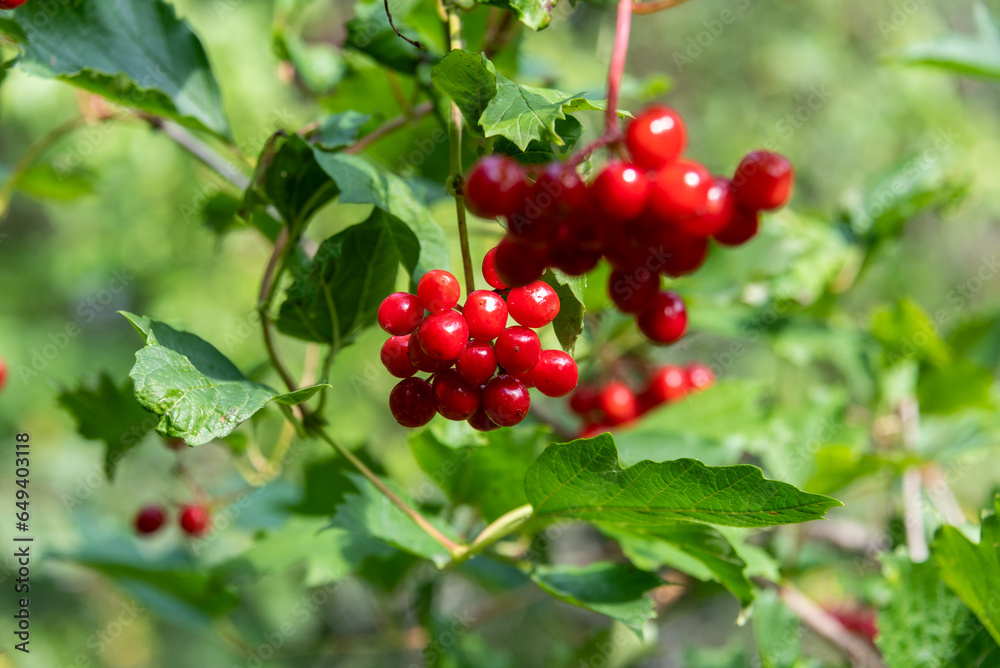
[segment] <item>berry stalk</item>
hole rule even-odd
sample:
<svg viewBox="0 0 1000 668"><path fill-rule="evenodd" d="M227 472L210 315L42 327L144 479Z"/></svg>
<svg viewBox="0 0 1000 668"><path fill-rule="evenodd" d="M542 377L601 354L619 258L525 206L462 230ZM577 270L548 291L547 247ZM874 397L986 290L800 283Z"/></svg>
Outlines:
<svg viewBox="0 0 1000 668"><path fill-rule="evenodd" d="M605 120L605 137L617 137L619 133L619 120L617 112L621 83L623 77L628 51L633 4L633 0L619 0L615 37L609 69L608 80L607 106Z"/></svg>

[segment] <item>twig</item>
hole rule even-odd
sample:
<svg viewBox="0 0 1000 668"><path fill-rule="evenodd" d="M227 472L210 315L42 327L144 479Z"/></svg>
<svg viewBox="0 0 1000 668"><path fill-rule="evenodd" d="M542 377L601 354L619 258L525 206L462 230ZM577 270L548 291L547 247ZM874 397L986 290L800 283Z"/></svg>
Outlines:
<svg viewBox="0 0 1000 668"><path fill-rule="evenodd" d="M953 526L962 526L968 521L953 491L946 480L939 464L933 463L924 468L922 472L923 478L923 483L927 490L929 496L946 523Z"/></svg>
<svg viewBox="0 0 1000 668"><path fill-rule="evenodd" d="M497 519L486 527L482 531L462 553L454 558L451 565L457 565L467 560L521 527L532 517L533 509L530 504L525 504L510 511Z"/></svg>
<svg viewBox="0 0 1000 668"><path fill-rule="evenodd" d="M161 131L179 145L227 180L238 189L242 191L247 189L251 182L250 177L246 175L233 164L227 161L219 154L180 125L159 117L148 115L142 116L155 128Z"/></svg>
<svg viewBox="0 0 1000 668"><path fill-rule="evenodd" d="M389 23L395 33L405 41L420 49L426 48L418 41L412 40L401 33L395 26L391 12L390 12L388 0L384 0L385 13L386 13Z"/></svg>
<svg viewBox="0 0 1000 668"><path fill-rule="evenodd" d="M919 468L914 466L907 469L903 474L902 483L904 510L904 526L911 560L916 563L922 563L930 557L926 534L921 493L922 487L922 476ZM915 450L919 436L919 408L915 400L911 398L901 402L897 408L900 420L903 446L909 450Z"/></svg>
<svg viewBox="0 0 1000 668"><path fill-rule="evenodd" d="M434 108L433 102L428 101L416 106L408 113L396 117L387 121L370 133L363 137L354 144L344 149L344 153L355 154L360 153L377 141L408 124L408 123L432 112Z"/></svg>
<svg viewBox="0 0 1000 668"><path fill-rule="evenodd" d="M675 7L690 1L688 0L651 0L647 2L639 2L634 5L632 9L633 14L642 15L650 14Z"/></svg>
<svg viewBox="0 0 1000 668"><path fill-rule="evenodd" d="M633 4L633 0L619 0L615 37L609 69L608 80L607 108L605 118L605 137L612 137L618 134L619 122L617 111L621 84L624 72L628 51Z"/></svg>
<svg viewBox="0 0 1000 668"><path fill-rule="evenodd" d="M281 229L277 237L262 280L258 309L264 342L272 364L281 377L290 392L295 392L298 388L294 380L282 362L277 351L274 341L268 312L273 296L275 285L280 274L279 266L289 239L289 229L286 224ZM301 411L301 406L295 408Z"/></svg>

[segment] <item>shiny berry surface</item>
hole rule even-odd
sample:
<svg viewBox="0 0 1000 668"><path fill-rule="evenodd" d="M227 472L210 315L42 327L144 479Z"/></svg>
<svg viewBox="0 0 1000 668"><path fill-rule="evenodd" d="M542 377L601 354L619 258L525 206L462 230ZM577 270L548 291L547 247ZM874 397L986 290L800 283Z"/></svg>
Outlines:
<svg viewBox="0 0 1000 668"><path fill-rule="evenodd" d="M496 260L497 248L492 248L485 254L482 266L482 271L484 278L489 285L495 289L500 290L508 289L510 286L501 279L497 271Z"/></svg>
<svg viewBox="0 0 1000 668"><path fill-rule="evenodd" d="M531 384L547 397L561 397L567 395L576 388L578 381L578 368L576 363L570 355L560 350L546 350L541 353L539 361L528 373Z"/></svg>
<svg viewBox="0 0 1000 668"><path fill-rule="evenodd" d="M612 221L623 221L635 217L644 211L649 195L650 185L644 172L635 166L625 163L615 162L607 165L596 178L592 187L594 196L601 209Z"/></svg>
<svg viewBox="0 0 1000 668"><path fill-rule="evenodd" d="M470 337L479 341L493 341L506 327L508 315L508 304L498 295L492 291L478 290L470 294L463 307L462 314L467 323Z"/></svg>
<svg viewBox="0 0 1000 668"><path fill-rule="evenodd" d="M531 369L539 360L541 353L541 345L537 334L531 329L521 326L513 326L504 330L497 339L495 343L495 350L498 363L505 370L510 373L522 373Z"/></svg>
<svg viewBox="0 0 1000 668"><path fill-rule="evenodd" d="M647 388L651 395L660 403L675 402L685 397L688 391L688 380L686 370L676 366L667 366L657 370L650 379Z"/></svg>
<svg viewBox="0 0 1000 668"><path fill-rule="evenodd" d="M529 392L525 385L515 378L509 375L501 375L491 380L483 389L482 400L482 406L487 416L496 424L502 427L511 427L521 422L529 411L531 402Z"/></svg>
<svg viewBox="0 0 1000 668"><path fill-rule="evenodd" d="M540 278L546 269L548 258L546 251L528 247L514 240L509 235L500 242L496 248L495 258L497 273L501 281L510 286L524 286Z"/></svg>
<svg viewBox="0 0 1000 668"><path fill-rule="evenodd" d="M510 316L520 325L537 329L549 324L558 315L560 308L560 301L558 295L552 287L541 281L535 281L525 286L511 289L507 301Z"/></svg>
<svg viewBox="0 0 1000 668"><path fill-rule="evenodd" d="M454 360L446 359L438 359L427 354L420 343L419 334L420 333L416 332L410 336L408 344L408 353L412 364L420 371L432 373L446 369L450 367L454 364Z"/></svg>
<svg viewBox="0 0 1000 668"><path fill-rule="evenodd" d="M646 169L656 169L676 160L683 154L687 144L687 133L685 124L680 115L674 110L664 106L657 105L648 108L636 116L626 129L626 144L634 163Z"/></svg>
<svg viewBox="0 0 1000 668"><path fill-rule="evenodd" d="M380 361L390 374L398 378L407 378L414 375L417 371L409 356L409 335L391 337L383 344L380 354Z"/></svg>
<svg viewBox="0 0 1000 668"><path fill-rule="evenodd" d="M378 309L377 320L381 328L388 333L395 336L410 334L417 328L424 316L424 309L417 296L409 293L398 292L391 294L385 298Z"/></svg>
<svg viewBox="0 0 1000 668"><path fill-rule="evenodd" d="M760 215L757 211L750 211L736 205L728 224L723 230L714 236L715 240L724 245L731 246L737 246L746 243L756 235L759 229Z"/></svg>
<svg viewBox="0 0 1000 668"><path fill-rule="evenodd" d="M676 221L676 225L684 232L701 237L709 237L719 233L728 225L734 214L736 206L735 197L732 192L729 179L715 178L708 192L706 208L698 215Z"/></svg>
<svg viewBox="0 0 1000 668"><path fill-rule="evenodd" d="M745 156L734 174L733 185L736 198L740 205L753 211L776 209L786 204L790 199L794 182L794 171L790 162L784 156L768 151L754 151Z"/></svg>
<svg viewBox="0 0 1000 668"><path fill-rule="evenodd" d="M484 409L480 408L473 416L468 419L468 424L474 429L481 432L486 432L493 431L501 427L492 421L487 414Z"/></svg>
<svg viewBox="0 0 1000 668"><path fill-rule="evenodd" d="M437 412L448 420L459 421L469 420L479 409L481 404L481 393L480 386L466 381L455 369L448 369L435 375L432 385Z"/></svg>
<svg viewBox="0 0 1000 668"><path fill-rule="evenodd" d="M640 329L649 339L655 343L667 344L677 341L684 335L687 325L687 318L686 309L683 301L677 293L670 291L663 291L656 296L653 301L637 314L637 322Z"/></svg>
<svg viewBox="0 0 1000 668"><path fill-rule="evenodd" d="M715 383L715 376L713 372L707 365L699 363L688 365L685 369L686 380L689 387L694 391L703 391Z"/></svg>
<svg viewBox="0 0 1000 668"><path fill-rule="evenodd" d="M612 425L621 424L635 418L638 414L638 406L635 394L624 382L614 381L606 385L598 396L598 407L604 414L606 422Z"/></svg>
<svg viewBox="0 0 1000 668"><path fill-rule="evenodd" d="M439 360L455 360L466 347L469 337L469 327L463 315L453 311L449 311L429 316L422 321L416 332L422 350L431 358Z"/></svg>
<svg viewBox="0 0 1000 668"><path fill-rule="evenodd" d="M166 520L166 511L161 505L148 505L141 508L135 517L134 522L135 530L141 535L148 535L156 532L163 526Z"/></svg>
<svg viewBox="0 0 1000 668"><path fill-rule="evenodd" d="M528 186L524 170L516 161L505 156L497 155L490 155L479 160L466 175L463 189L467 208L476 215L483 218L492 218L511 215L521 206L528 192Z"/></svg>
<svg viewBox="0 0 1000 668"><path fill-rule="evenodd" d="M689 234L678 228L671 228L661 235L661 244L668 250L660 270L665 274L674 278L693 273L704 263L710 248L706 238Z"/></svg>
<svg viewBox="0 0 1000 668"><path fill-rule="evenodd" d="M666 165L657 173L651 188L649 205L652 211L665 221L674 221L699 214L707 208L709 201L709 192L713 184L712 175L700 164L686 159Z"/></svg>
<svg viewBox="0 0 1000 668"><path fill-rule="evenodd" d="M417 296L422 306L433 314L441 313L453 308L457 304L461 294L460 284L453 274L444 270L432 270L423 275L418 282L417 291Z"/></svg>
<svg viewBox="0 0 1000 668"><path fill-rule="evenodd" d="M455 364L455 369L465 380L478 386L482 386L495 375L498 365L494 349L489 343L474 341L469 343L465 350L460 354Z"/></svg>
<svg viewBox="0 0 1000 668"><path fill-rule="evenodd" d="M608 283L608 293L613 302L622 312L629 313L637 312L653 300L659 291L660 280L658 275L642 267L635 270L627 271L616 269L610 273Z"/></svg>
<svg viewBox="0 0 1000 668"><path fill-rule="evenodd" d="M188 505L182 506L179 518L179 523L182 530L187 534L191 536L201 536L208 530L210 523L210 515L208 509L202 505Z"/></svg>
<svg viewBox="0 0 1000 668"><path fill-rule="evenodd" d="M394 387L389 396L389 405L392 415L400 425L410 428L420 427L428 423L434 416L436 412L436 404L433 390L430 383L422 379L414 377L402 380Z"/></svg>

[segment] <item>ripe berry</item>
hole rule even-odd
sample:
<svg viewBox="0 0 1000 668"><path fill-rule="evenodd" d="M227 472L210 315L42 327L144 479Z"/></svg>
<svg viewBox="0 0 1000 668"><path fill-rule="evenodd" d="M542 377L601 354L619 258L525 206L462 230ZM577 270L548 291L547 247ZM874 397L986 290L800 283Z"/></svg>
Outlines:
<svg viewBox="0 0 1000 668"><path fill-rule="evenodd" d="M668 276L677 277L693 273L703 264L707 256L709 247L707 239L689 234L676 227L666 228L660 238L660 244L670 251L663 263L661 271Z"/></svg>
<svg viewBox="0 0 1000 668"><path fill-rule="evenodd" d="M208 509L200 505L185 505L181 507L181 512L179 521L181 527L184 532L191 536L199 536L204 534L208 529L210 522L210 517Z"/></svg>
<svg viewBox="0 0 1000 668"><path fill-rule="evenodd" d="M571 243L564 243L560 242L557 246L551 249L550 260L552 266L571 276L579 276L589 272L596 267L603 255L601 251L588 250Z"/></svg>
<svg viewBox="0 0 1000 668"><path fill-rule="evenodd" d="M408 353L411 362L418 370L431 373L441 371L450 367L454 364L454 360L443 359L439 359L432 357L426 353L421 345L418 332L411 334L408 344Z"/></svg>
<svg viewBox="0 0 1000 668"><path fill-rule="evenodd" d="M480 386L466 381L453 369L448 369L435 375L432 385L437 412L448 420L459 421L469 420L480 408L481 396Z"/></svg>
<svg viewBox="0 0 1000 668"><path fill-rule="evenodd" d="M748 210L736 205L729 223L725 228L714 236L719 243L730 246L735 246L743 244L755 236L758 230L760 216L758 212Z"/></svg>
<svg viewBox="0 0 1000 668"><path fill-rule="evenodd" d="M660 282L658 274L650 272L644 266L632 271L624 271L616 269L610 273L608 283L608 293L613 302L622 312L633 313L638 311L653 300L658 293Z"/></svg>
<svg viewBox="0 0 1000 668"><path fill-rule="evenodd" d="M547 164L532 188L531 194L532 202L542 212L544 216L557 221L566 219L583 209L587 202L588 196L586 185L580 177L575 168L568 164L556 161Z"/></svg>
<svg viewBox="0 0 1000 668"><path fill-rule="evenodd" d="M595 180L592 187L597 203L607 216L616 221L624 221L639 215L645 208L650 189L650 185L645 174L634 166L626 163L616 162L607 165Z"/></svg>
<svg viewBox="0 0 1000 668"><path fill-rule="evenodd" d="M420 323L424 315L424 308L416 295L402 292L396 292L385 298L378 309L377 318L380 327L389 334L399 336L412 333Z"/></svg>
<svg viewBox="0 0 1000 668"><path fill-rule="evenodd" d="M708 237L719 233L728 225L734 214L736 204L729 180L716 177L713 182L708 192L708 200L704 211L698 215L676 221L677 227L687 233L701 237Z"/></svg>
<svg viewBox="0 0 1000 668"><path fill-rule="evenodd" d="M165 441L166 446L172 450L179 451L186 448L187 444L183 438L166 438Z"/></svg>
<svg viewBox="0 0 1000 668"><path fill-rule="evenodd" d="M494 431L500 427L490 419L483 408L481 408L468 420L468 424L474 429L478 431L485 432Z"/></svg>
<svg viewBox="0 0 1000 668"><path fill-rule="evenodd" d="M14 9L24 4L28 0L0 0L0 9Z"/></svg>
<svg viewBox="0 0 1000 668"><path fill-rule="evenodd" d="M687 317L684 303L677 293L670 291L662 291L653 300L637 314L637 322L640 330L654 343L672 343L680 339L685 334L687 323Z"/></svg>
<svg viewBox="0 0 1000 668"><path fill-rule="evenodd" d="M706 365L699 363L695 363L686 367L685 372L687 384L694 391L701 391L711 386L715 381L715 376L711 369Z"/></svg>
<svg viewBox="0 0 1000 668"><path fill-rule="evenodd" d="M141 508L134 520L134 525L137 532L142 535L146 535L151 534L159 530L165 522L166 518L166 511L161 505L148 505Z"/></svg>
<svg viewBox="0 0 1000 668"><path fill-rule="evenodd" d="M415 428L427 424L433 417L436 411L435 395L429 382L420 378L413 377L402 380L394 387L389 396L389 405L391 413L398 423L404 427Z"/></svg>
<svg viewBox="0 0 1000 668"><path fill-rule="evenodd" d="M593 411L598 408L599 393L589 386L580 386L570 399L570 406L571 410L579 415L583 416Z"/></svg>
<svg viewBox="0 0 1000 668"><path fill-rule="evenodd" d="M688 392L688 380L686 371L676 366L667 366L657 370L649 380L648 390L658 403L664 403L677 401L683 398Z"/></svg>
<svg viewBox="0 0 1000 668"><path fill-rule="evenodd" d="M8 369L5 361L0 357L0 390L2 390L6 383Z"/></svg>
<svg viewBox="0 0 1000 668"><path fill-rule="evenodd" d="M786 157L767 151L754 151L745 156L738 167L733 179L733 184L736 198L740 205L753 211L777 209L787 203L790 198L794 179L793 167Z"/></svg>
<svg viewBox="0 0 1000 668"><path fill-rule="evenodd" d="M510 316L518 323L524 326L538 329L553 321L560 311L560 300L554 289L542 281L535 281L525 286L514 288L510 291L507 300Z"/></svg>
<svg viewBox="0 0 1000 668"><path fill-rule="evenodd" d="M607 423L611 425L621 424L635 418L638 414L638 407L635 395L629 387L619 380L607 384L600 393L598 399L598 407L604 413Z"/></svg>
<svg viewBox="0 0 1000 668"><path fill-rule="evenodd" d="M429 316L422 321L416 332L420 345L425 353L431 358L439 360L455 360L465 348L469 339L469 327L463 315L453 311L448 311Z"/></svg>
<svg viewBox="0 0 1000 668"><path fill-rule="evenodd" d="M498 290L504 290L510 288L499 276L497 271L496 260L497 248L492 248L485 254L482 266L482 272L485 280L490 286Z"/></svg>
<svg viewBox="0 0 1000 668"><path fill-rule="evenodd" d="M650 199L650 207L659 217L666 221L674 221L699 214L707 208L709 201L709 191L714 181L706 168L698 163L687 160L681 160L664 166L657 174L651 188Z"/></svg>
<svg viewBox="0 0 1000 668"><path fill-rule="evenodd" d="M469 334L473 339L481 341L491 341L497 337L506 326L508 314L508 304L498 295L492 291L478 290L469 295L462 310L462 314L468 325Z"/></svg>
<svg viewBox="0 0 1000 668"><path fill-rule="evenodd" d="M668 163L675 161L683 154L687 143L687 132L683 121L677 112L667 107L658 105L649 107L638 115L629 125L626 131L626 144L634 162L645 169L657 169Z"/></svg>
<svg viewBox="0 0 1000 668"><path fill-rule="evenodd" d="M522 373L531 369L539 360L541 352L541 345L537 334L529 328L521 326L512 326L503 331L495 342L495 351L498 363L506 371L510 373Z"/></svg>
<svg viewBox="0 0 1000 668"><path fill-rule="evenodd" d="M390 374L398 378L407 378L414 375L418 370L413 364L409 355L409 345L410 335L394 336L385 341L381 349L380 360Z"/></svg>
<svg viewBox="0 0 1000 668"><path fill-rule="evenodd" d="M488 382L483 390L482 399L482 405L485 412L492 422L502 427L514 426L522 421L530 409L530 395L527 388L517 379L509 375L500 375Z"/></svg>
<svg viewBox="0 0 1000 668"><path fill-rule="evenodd" d="M417 296L422 306L433 314L442 313L451 309L457 304L461 294L460 284L450 272L443 270L432 270L423 275L417 285Z"/></svg>
<svg viewBox="0 0 1000 668"><path fill-rule="evenodd" d="M544 249L533 248L523 245L509 235L500 242L496 248L495 258L497 273L500 279L509 286L523 286L540 278L545 271L548 261L548 255Z"/></svg>
<svg viewBox="0 0 1000 668"><path fill-rule="evenodd" d="M559 350L546 350L541 353L539 361L528 373L531 384L547 397L561 397L566 395L576 387L578 380L578 370L575 360L568 354Z"/></svg>
<svg viewBox="0 0 1000 668"><path fill-rule="evenodd" d="M510 158L500 155L490 155L479 160L466 175L463 190L467 208L476 215L483 218L492 218L511 215L518 209L527 195L528 188L524 170L519 164Z"/></svg>
<svg viewBox="0 0 1000 668"><path fill-rule="evenodd" d="M497 372L498 364L493 347L487 343L475 341L469 343L465 350L459 356L454 367L463 379L477 386L482 386Z"/></svg>

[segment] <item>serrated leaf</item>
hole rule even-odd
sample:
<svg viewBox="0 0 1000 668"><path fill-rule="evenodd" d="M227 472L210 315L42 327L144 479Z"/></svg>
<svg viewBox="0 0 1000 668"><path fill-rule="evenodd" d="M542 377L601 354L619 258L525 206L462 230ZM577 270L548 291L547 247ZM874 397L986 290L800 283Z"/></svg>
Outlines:
<svg viewBox="0 0 1000 668"><path fill-rule="evenodd" d="M522 164L546 164L561 159L570 153L582 137L584 129L581 123L573 116L568 116L564 119L557 120L555 125L557 133L563 139L563 145L556 147L551 142L533 141L523 151L507 138L499 137L493 147L493 152L507 155L512 157Z"/></svg>
<svg viewBox="0 0 1000 668"><path fill-rule="evenodd" d="M583 567L564 565L537 565L532 573L532 580L550 594L563 601L601 614L621 622L641 636L644 624L655 616L653 600L643 595L648 591L665 584L656 574L640 570L630 565L605 562L597 562Z"/></svg>
<svg viewBox="0 0 1000 668"><path fill-rule="evenodd" d="M427 534L366 479L358 474L347 474L359 492L345 495L345 502L336 509L330 525L364 536L368 536L416 556L431 560L441 567L452 558L448 551ZM428 520L447 536L451 531L435 518L429 516ZM410 502L408 496L388 481L388 486L405 501Z"/></svg>
<svg viewBox="0 0 1000 668"><path fill-rule="evenodd" d="M550 24L552 12L559 0L486 0L483 4L499 7L513 12L520 21L535 31L542 30Z"/></svg>
<svg viewBox="0 0 1000 668"><path fill-rule="evenodd" d="M564 350L570 351L574 348L576 340L583 331L586 308L584 301L584 292L587 282L585 275L575 277L567 275L557 269L549 269L541 279L551 286L556 292L560 300L560 310L552 325L557 338Z"/></svg>
<svg viewBox="0 0 1000 668"><path fill-rule="evenodd" d="M34 76L58 79L110 99L117 103L169 118L189 127L210 131L226 138L230 133L218 86L201 43L185 21L178 18L172 5L160 0L78 0L74 2L47 3L29 2L11 15L27 37L17 67ZM0 30L9 35L13 32L0 23Z"/></svg>
<svg viewBox="0 0 1000 668"><path fill-rule="evenodd" d="M301 403L328 385L312 386L291 394L278 393L266 385L248 380L226 357L210 344L193 334L178 331L163 323L129 313L121 312L144 338L146 345L136 353L136 361L130 373L135 385L135 397L143 407L159 416L157 431L165 436L183 438L191 448L224 437L243 422L272 401L284 403Z"/></svg>
<svg viewBox="0 0 1000 668"><path fill-rule="evenodd" d="M454 102L459 108L469 128L478 136L483 137L483 131L479 121L497 91L497 74L494 65L485 55L460 49L456 49L449 52L431 71L431 80L435 87Z"/></svg>
<svg viewBox="0 0 1000 668"><path fill-rule="evenodd" d="M105 474L111 479L121 458L141 441L152 429L156 421L153 415L143 409L135 399L132 382L128 379L120 386L116 385L107 373L102 373L93 389L82 384L74 389L64 389L58 396L59 404L72 415L77 423L79 433L85 438L105 441L106 448L104 464Z"/></svg>
<svg viewBox="0 0 1000 668"><path fill-rule="evenodd" d="M828 509L843 504L832 498L803 492L786 483L764 479L760 468L747 465L708 467L696 460L684 459L658 463L646 460L626 468L621 466L614 440L609 434L603 434L594 438L552 445L539 457L525 476L525 490L534 509L533 518L542 521L573 519L611 525L624 530L651 531L659 527L672 527L683 521L739 527L761 527L803 522L822 518Z"/></svg>
<svg viewBox="0 0 1000 668"><path fill-rule="evenodd" d="M975 37L957 34L943 36L930 41L913 44L904 49L895 59L904 64L936 67L960 74L996 79L1000 79L1000 40L996 25L987 8L982 3L978 2L973 5L973 15L975 20L977 33Z"/></svg>
<svg viewBox="0 0 1000 668"><path fill-rule="evenodd" d="M1000 593L1000 495L994 498L994 512L983 520L979 545L974 544L957 528L950 526L942 526L936 534L932 552L934 562L940 570L941 577L948 585L976 615L996 642L1000 645L1000 608L995 604Z"/></svg>
<svg viewBox="0 0 1000 668"><path fill-rule="evenodd" d="M333 150L351 145L356 141L363 126L371 119L370 115L354 111L346 111L341 113L331 114L322 120L317 130L309 139L317 145L325 150Z"/></svg>

